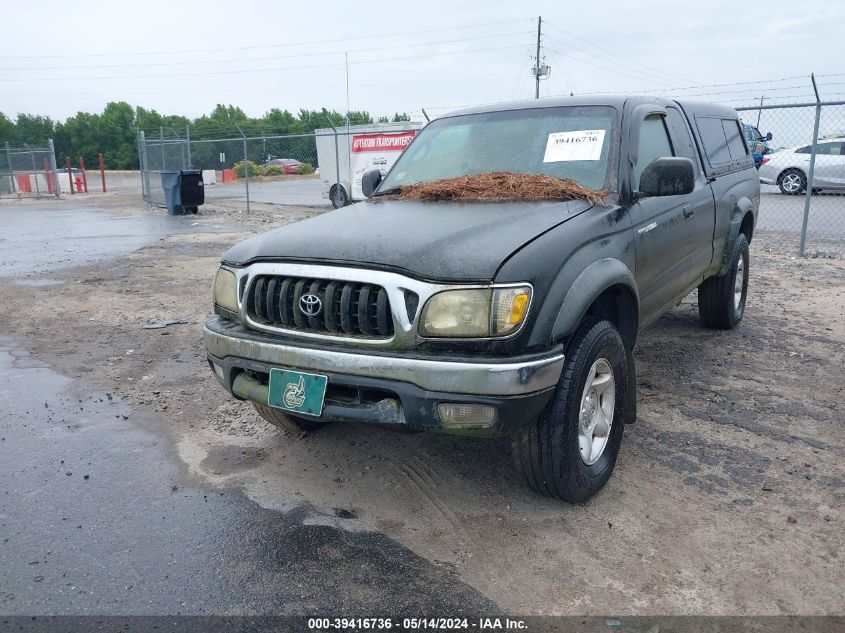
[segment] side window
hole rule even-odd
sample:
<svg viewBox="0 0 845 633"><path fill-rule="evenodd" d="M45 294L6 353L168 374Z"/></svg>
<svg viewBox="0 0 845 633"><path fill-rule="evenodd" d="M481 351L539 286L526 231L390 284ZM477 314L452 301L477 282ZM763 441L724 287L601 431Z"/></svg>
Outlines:
<svg viewBox="0 0 845 633"><path fill-rule="evenodd" d="M679 110L673 107L667 107L667 124L669 128L672 141L677 156L686 157L693 161L695 171L698 173L700 164L698 153L695 147L684 117Z"/></svg>
<svg viewBox="0 0 845 633"><path fill-rule="evenodd" d="M708 160L711 165L716 165L729 162L732 160L725 131L722 123L722 119L714 117L696 117L696 122L704 147Z"/></svg>
<svg viewBox="0 0 845 633"><path fill-rule="evenodd" d="M635 167L635 181L638 185L642 172L647 165L657 158L675 156L664 122L663 116L657 114L647 115L641 124L637 163Z"/></svg>
<svg viewBox="0 0 845 633"><path fill-rule="evenodd" d="M815 146L815 151L816 155L841 155L842 143L820 143ZM795 149L795 153L810 154L812 153L810 145Z"/></svg>
<svg viewBox="0 0 845 633"><path fill-rule="evenodd" d="M722 124L727 141L731 159L736 160L744 158L748 155L748 150L746 142L744 141L737 121L729 119L722 119Z"/></svg>

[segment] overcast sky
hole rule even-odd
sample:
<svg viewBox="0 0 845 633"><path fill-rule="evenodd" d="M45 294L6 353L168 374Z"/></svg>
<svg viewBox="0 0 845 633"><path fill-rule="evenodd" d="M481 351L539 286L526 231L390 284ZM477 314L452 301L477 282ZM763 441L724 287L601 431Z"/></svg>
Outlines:
<svg viewBox="0 0 845 633"><path fill-rule="evenodd" d="M0 111L12 117L19 112L44 114L60 120L79 111L100 111L107 101L123 100L165 113L194 117L210 111L216 103L233 103L255 117L274 107L290 109L329 107L345 112L347 103L345 52L349 59L349 107L375 115L406 111L418 118L422 107L433 114L455 106L533 97L532 59L536 41L537 15L543 15L543 56L553 72L541 85L541 96L605 91L624 92L665 91L666 96L684 94L739 105L764 95L772 101L806 101L812 94L808 74L816 72L825 98L844 98L845 74L845 3L826 0L793 0L681 2L677 0L504 2L500 0L397 2L301 2L265 0L214 1L157 0L76 2L27 0L3 5L0 44Z"/></svg>

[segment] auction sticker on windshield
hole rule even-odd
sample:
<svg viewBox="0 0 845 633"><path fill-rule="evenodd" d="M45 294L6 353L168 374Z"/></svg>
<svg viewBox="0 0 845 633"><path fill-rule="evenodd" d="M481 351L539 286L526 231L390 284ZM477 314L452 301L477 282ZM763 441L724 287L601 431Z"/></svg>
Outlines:
<svg viewBox="0 0 845 633"><path fill-rule="evenodd" d="M581 131L559 132L549 134L543 161L543 163L569 161L596 161L600 159L606 130L579 130Z"/></svg>

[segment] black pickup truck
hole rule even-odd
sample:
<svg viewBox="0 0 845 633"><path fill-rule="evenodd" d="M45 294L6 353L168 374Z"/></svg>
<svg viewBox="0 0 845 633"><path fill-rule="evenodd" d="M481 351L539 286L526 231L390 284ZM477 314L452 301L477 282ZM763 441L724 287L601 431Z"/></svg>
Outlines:
<svg viewBox="0 0 845 633"><path fill-rule="evenodd" d="M636 418L634 348L639 332L697 288L700 319L711 328L734 328L743 317L749 274L749 250L759 205L759 181L736 112L728 107L656 97L582 97L502 104L460 111L430 122L385 175L369 171L361 181L369 200L262 234L236 245L224 255L214 282L214 317L205 325L204 342L210 365L222 385L237 398L252 400L259 414L271 423L298 431L311 431L331 422L357 421L466 435L511 437L515 461L533 490L572 502L587 500L607 482L616 462L625 424ZM563 178L606 196L598 203L584 199L466 200L419 201L395 196L406 187L472 175L503 173Z"/></svg>

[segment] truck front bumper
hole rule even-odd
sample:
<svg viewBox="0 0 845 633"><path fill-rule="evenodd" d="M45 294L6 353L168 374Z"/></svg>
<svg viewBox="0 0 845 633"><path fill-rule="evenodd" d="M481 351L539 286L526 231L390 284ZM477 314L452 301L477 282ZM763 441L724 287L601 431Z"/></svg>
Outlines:
<svg viewBox="0 0 845 633"><path fill-rule="evenodd" d="M543 353L516 357L471 357L418 355L404 350L385 352L314 347L309 344L283 340L246 330L238 324L218 317L207 322L204 331L204 343L210 364L222 385L236 397L267 405L267 385L270 368L281 368L328 375L325 404L320 421L360 421L483 436L506 435L540 413L550 398L562 371L564 360L562 348L557 347ZM450 424L442 420L438 408L441 404L471 405L496 408L493 420L485 423Z"/></svg>

